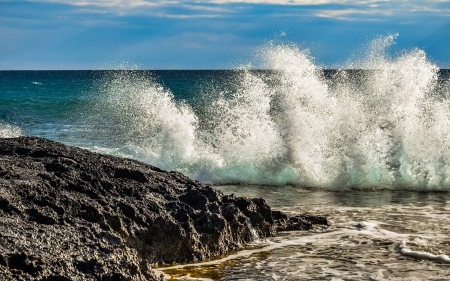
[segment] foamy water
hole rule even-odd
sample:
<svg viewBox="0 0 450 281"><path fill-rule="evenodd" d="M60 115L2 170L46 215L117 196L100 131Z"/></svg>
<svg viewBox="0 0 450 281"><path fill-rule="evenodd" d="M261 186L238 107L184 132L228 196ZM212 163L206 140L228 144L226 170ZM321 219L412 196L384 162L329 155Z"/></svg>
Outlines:
<svg viewBox="0 0 450 281"><path fill-rule="evenodd" d="M448 193L438 193L418 194L414 192L393 192L389 191L340 193L324 191L303 190L295 187L239 186L215 187L227 193L253 197L264 196L270 205L289 213L309 213L325 215L334 223L328 228L309 231L284 232L273 238L250 245L245 249L223 258L199 263L162 267L158 269L175 280L426 280L447 280L450 276L448 232L450 234L450 198Z"/></svg>
<svg viewBox="0 0 450 281"><path fill-rule="evenodd" d="M104 114L114 121L121 137L127 143L107 151L116 154L130 156L169 170L177 170L205 183L244 183L278 185L291 184L332 189L353 188L423 189L437 190L450 188L449 168L450 158L450 113L448 101L449 82L438 80L438 68L428 60L424 52L417 49L406 51L395 57L387 55L389 46L394 42L395 36L375 39L367 48L367 55L349 65L366 71L338 70L330 77L325 76L326 72L316 65L308 52L291 45L268 44L259 51L262 66L271 72L238 71L228 87L234 90L205 93L202 112L183 102L175 101L173 94L153 80L133 72L119 73L103 78L100 89L104 96L100 106L105 109Z"/></svg>
<svg viewBox="0 0 450 281"><path fill-rule="evenodd" d="M0 138L13 138L22 135L21 129L18 127L9 125L9 124L0 123Z"/></svg>

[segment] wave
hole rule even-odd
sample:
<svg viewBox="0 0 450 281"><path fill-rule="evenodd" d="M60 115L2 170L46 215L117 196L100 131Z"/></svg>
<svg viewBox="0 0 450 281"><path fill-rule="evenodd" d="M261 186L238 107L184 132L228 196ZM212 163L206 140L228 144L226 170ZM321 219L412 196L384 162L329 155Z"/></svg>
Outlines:
<svg viewBox="0 0 450 281"><path fill-rule="evenodd" d="M115 73L103 79L101 91L104 95L97 106L106 114L122 143L113 153L133 157L168 170L180 171L204 183L220 184L235 183L278 185L289 184L334 189L351 188L366 188L450 190L450 135L449 80L439 78L439 68L428 60L424 51L417 49L406 51L395 57L387 56L387 50L395 40L395 36L377 37L370 45L364 58L348 64L351 69L325 70L316 65L308 51L292 45L270 43L263 47L258 54L266 71L238 70L230 86L234 91L207 92L200 108L175 100L173 94L154 80L144 77L135 71Z"/></svg>
<svg viewBox="0 0 450 281"><path fill-rule="evenodd" d="M18 137L22 135L22 132L20 128L18 127L3 123L0 122L0 138L11 138Z"/></svg>

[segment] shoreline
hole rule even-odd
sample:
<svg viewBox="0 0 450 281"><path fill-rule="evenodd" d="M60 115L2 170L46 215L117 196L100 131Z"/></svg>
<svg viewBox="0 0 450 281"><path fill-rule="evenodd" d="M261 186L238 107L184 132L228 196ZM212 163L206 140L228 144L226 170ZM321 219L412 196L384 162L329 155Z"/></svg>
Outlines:
<svg viewBox="0 0 450 281"><path fill-rule="evenodd" d="M176 172L167 172L139 161L100 154L37 137L0 138L0 235L5 238L0 241L0 268L6 278L38 280L80 280L92 278L100 280L165 280L156 274L150 265L161 264L195 262L227 254L255 240L275 236L277 231L308 229L313 228L315 224L328 224L325 217L301 216L289 217L281 212L272 210L261 198L249 198L226 195Z"/></svg>

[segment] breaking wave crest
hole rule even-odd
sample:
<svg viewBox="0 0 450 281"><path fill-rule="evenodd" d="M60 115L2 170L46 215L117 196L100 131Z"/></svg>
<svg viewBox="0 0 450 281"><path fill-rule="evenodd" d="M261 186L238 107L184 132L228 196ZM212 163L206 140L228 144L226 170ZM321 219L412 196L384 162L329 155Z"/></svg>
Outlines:
<svg viewBox="0 0 450 281"><path fill-rule="evenodd" d="M15 126L12 126L8 124L2 123L0 123L0 138L11 138L18 137L22 135L22 132L20 128Z"/></svg>
<svg viewBox="0 0 450 281"><path fill-rule="evenodd" d="M439 78L439 68L428 60L423 50L415 49L393 57L386 55L386 49L394 42L395 36L374 39L364 58L350 66L365 70L349 69L327 71L317 66L308 52L291 45L267 44L259 53L266 71L238 70L232 83L234 91L208 93L200 109L174 99L173 94L153 80L133 72L119 72L103 79L102 90L106 98L99 102L116 129L121 143L113 153L133 157L168 170L177 170L205 183L221 184L230 183L244 183L278 185L290 184L326 188L369 188L450 190L450 125L449 82Z"/></svg>

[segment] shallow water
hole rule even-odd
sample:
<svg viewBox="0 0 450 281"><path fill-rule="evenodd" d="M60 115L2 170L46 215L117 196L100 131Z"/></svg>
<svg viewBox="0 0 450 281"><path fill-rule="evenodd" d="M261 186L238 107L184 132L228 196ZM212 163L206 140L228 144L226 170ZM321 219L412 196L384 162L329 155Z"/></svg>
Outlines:
<svg viewBox="0 0 450 281"><path fill-rule="evenodd" d="M363 191L339 192L308 190L296 187L244 186L219 186L214 188L221 190L227 194L233 193L238 196L263 197L271 207L290 213L309 213L327 216L334 223L326 229L319 229L308 231L281 232L278 236L264 241L257 241L244 250L218 260L195 264L174 266L167 269L161 268L165 273L171 275L173 280L404 280L448 280L450 276L450 263L439 255L450 254L450 193L423 193L404 191ZM412 257L401 253L400 245L404 240L406 245L417 257ZM438 259L430 261L430 256Z"/></svg>

